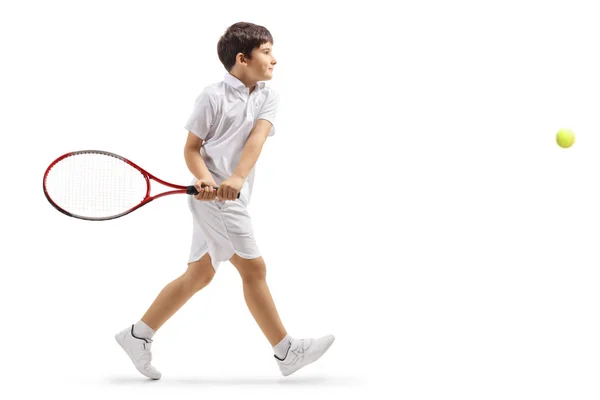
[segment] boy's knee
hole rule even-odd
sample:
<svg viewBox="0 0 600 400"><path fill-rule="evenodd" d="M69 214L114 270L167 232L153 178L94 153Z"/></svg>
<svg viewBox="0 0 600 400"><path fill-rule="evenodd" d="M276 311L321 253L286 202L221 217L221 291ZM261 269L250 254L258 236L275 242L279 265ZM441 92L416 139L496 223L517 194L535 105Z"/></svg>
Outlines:
<svg viewBox="0 0 600 400"><path fill-rule="evenodd" d="M266 266L262 265L263 266L257 266L252 268L244 273L242 276L243 280L248 282L257 281L262 281L266 280Z"/></svg>
<svg viewBox="0 0 600 400"><path fill-rule="evenodd" d="M190 263L187 270L183 276L185 281L189 287L196 291L201 289L210 283L215 275L215 271L213 267L211 262L210 257L205 257L195 262Z"/></svg>
<svg viewBox="0 0 600 400"><path fill-rule="evenodd" d="M261 281L266 279L266 265L263 258L259 257L254 259L244 259L236 255L231 259L231 261L238 271L245 282Z"/></svg>

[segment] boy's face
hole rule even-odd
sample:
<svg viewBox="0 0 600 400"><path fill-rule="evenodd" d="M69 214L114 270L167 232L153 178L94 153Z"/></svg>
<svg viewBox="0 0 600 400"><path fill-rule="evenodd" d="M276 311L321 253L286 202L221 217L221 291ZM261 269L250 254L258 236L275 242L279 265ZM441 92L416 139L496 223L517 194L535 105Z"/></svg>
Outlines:
<svg viewBox="0 0 600 400"><path fill-rule="evenodd" d="M277 62L272 53L272 43L264 43L259 48L255 48L252 52L252 59L247 60L247 71L251 79L258 81L263 81L272 79L274 66Z"/></svg>

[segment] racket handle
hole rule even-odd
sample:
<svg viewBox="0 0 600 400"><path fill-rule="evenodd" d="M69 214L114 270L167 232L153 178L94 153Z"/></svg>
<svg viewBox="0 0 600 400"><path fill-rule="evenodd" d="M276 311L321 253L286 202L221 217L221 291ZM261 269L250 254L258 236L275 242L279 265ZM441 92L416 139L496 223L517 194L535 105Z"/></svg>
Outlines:
<svg viewBox="0 0 600 400"><path fill-rule="evenodd" d="M193 185L191 185L186 187L186 193L189 195L196 195L199 193L195 186ZM237 197L239 200L240 196L240 193L238 193ZM218 187L216 187L215 190L218 190Z"/></svg>

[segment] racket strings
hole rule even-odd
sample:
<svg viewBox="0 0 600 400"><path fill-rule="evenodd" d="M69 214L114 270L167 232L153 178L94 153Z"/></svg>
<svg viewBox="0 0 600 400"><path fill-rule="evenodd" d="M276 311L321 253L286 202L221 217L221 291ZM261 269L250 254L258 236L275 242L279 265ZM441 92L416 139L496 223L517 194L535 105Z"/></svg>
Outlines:
<svg viewBox="0 0 600 400"><path fill-rule="evenodd" d="M147 186L146 178L141 172L121 159L106 154L86 153L79 153L63 159L53 166L47 176L45 184L48 195L60 208L72 214L92 218L105 218L126 212L143 201L146 196Z"/></svg>

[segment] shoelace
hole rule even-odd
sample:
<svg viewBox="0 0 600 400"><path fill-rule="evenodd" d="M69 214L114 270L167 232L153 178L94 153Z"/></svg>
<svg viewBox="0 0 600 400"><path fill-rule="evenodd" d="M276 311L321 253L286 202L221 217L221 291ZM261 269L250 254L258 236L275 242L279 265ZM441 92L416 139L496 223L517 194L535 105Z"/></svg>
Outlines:
<svg viewBox="0 0 600 400"><path fill-rule="evenodd" d="M301 339L295 347L289 350L297 357L297 358L295 362L302 361L305 355L305 351L310 346L305 346L305 339Z"/></svg>

